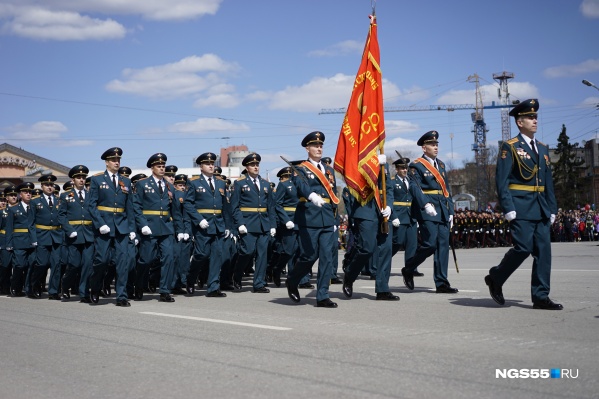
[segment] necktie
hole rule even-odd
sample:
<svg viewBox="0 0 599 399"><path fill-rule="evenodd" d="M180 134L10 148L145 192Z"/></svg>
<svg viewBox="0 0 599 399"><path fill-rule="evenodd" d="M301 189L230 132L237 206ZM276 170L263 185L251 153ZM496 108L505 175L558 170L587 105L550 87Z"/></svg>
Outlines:
<svg viewBox="0 0 599 399"><path fill-rule="evenodd" d="M408 188L409 188L408 180L405 178L404 177L403 181L407 189Z"/></svg>
<svg viewBox="0 0 599 399"><path fill-rule="evenodd" d="M115 191L116 189L116 176L114 173L112 176L113 187L114 185Z"/></svg>
<svg viewBox="0 0 599 399"><path fill-rule="evenodd" d="M533 151L537 157L538 159L538 153L536 148L534 139L531 139L530 144Z"/></svg>
<svg viewBox="0 0 599 399"><path fill-rule="evenodd" d="M52 197L50 196L48 196L48 203L49 207L53 207Z"/></svg>
<svg viewBox="0 0 599 399"><path fill-rule="evenodd" d="M213 193L214 191L214 186L212 180L212 178L208 178L209 185L212 191Z"/></svg>
<svg viewBox="0 0 599 399"><path fill-rule="evenodd" d="M257 179L253 179L254 185L257 191L258 191L260 190L257 182Z"/></svg>
<svg viewBox="0 0 599 399"><path fill-rule="evenodd" d="M318 169L322 172L322 168L320 163L317 164Z"/></svg>
<svg viewBox="0 0 599 399"><path fill-rule="evenodd" d="M158 183L159 193L162 195L163 194L162 181L158 181Z"/></svg>
<svg viewBox="0 0 599 399"><path fill-rule="evenodd" d="M28 209L30 208L26 205L24 205L25 209L25 213L28 214Z"/></svg>
<svg viewBox="0 0 599 399"><path fill-rule="evenodd" d="M84 198L82 194L82 190L79 190L79 196L80 202L83 202L84 200Z"/></svg>
<svg viewBox="0 0 599 399"><path fill-rule="evenodd" d="M434 161L434 166L437 170L438 169L438 165L436 159Z"/></svg>

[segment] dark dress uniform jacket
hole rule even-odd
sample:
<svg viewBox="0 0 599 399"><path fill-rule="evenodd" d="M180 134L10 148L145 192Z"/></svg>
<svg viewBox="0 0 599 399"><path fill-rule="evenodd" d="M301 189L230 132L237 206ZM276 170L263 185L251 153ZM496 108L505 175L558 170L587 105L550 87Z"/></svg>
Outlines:
<svg viewBox="0 0 599 399"><path fill-rule="evenodd" d="M122 175L118 175L118 180L116 190L114 187L108 172L106 172L92 176L91 181L89 195L89 205L94 227L96 231L103 225L107 225L110 228L109 237L115 237L117 231L121 234L125 235L136 231L132 202L132 193L130 180Z"/></svg>
<svg viewBox="0 0 599 399"><path fill-rule="evenodd" d="M304 176L304 180L299 176L294 176L293 181L298 191L300 199L295 216L296 223L301 226L317 228L328 227L333 227L336 223L335 213L336 207L332 202L326 190L318 178L306 167L299 165L296 170ZM335 194L337 193L336 182L333 168L324 165L324 173L328 180L332 190ZM312 192L320 195L326 201L321 208L307 200L309 196Z"/></svg>
<svg viewBox="0 0 599 399"><path fill-rule="evenodd" d="M433 175L422 163L423 162L428 162L424 157L422 162L412 162L409 166L412 179L416 181L424 195L415 197L412 204L412 211L418 220L432 221L440 223L449 221L449 216L454 214L454 208L444 163L437 158L438 171L445 183L449 196L445 197L442 193L431 194L426 192L441 192L442 188ZM425 203L431 203L437 212L437 216L429 216L424 210Z"/></svg>
<svg viewBox="0 0 599 399"><path fill-rule="evenodd" d="M59 199L56 195L51 195L53 205L51 208L47 201L47 197L44 193L43 195L31 200L30 203L34 225L32 240L40 245L46 245L59 244L63 242L63 231L60 224L58 215L59 211Z"/></svg>
<svg viewBox="0 0 599 399"><path fill-rule="evenodd" d="M236 229L241 225L245 225L249 233L264 233L269 232L271 228L276 228L276 218L274 194L269 182L260 177L260 191L258 192L250 177L243 175L234 182L231 200L231 205L234 224Z"/></svg>
<svg viewBox="0 0 599 399"><path fill-rule="evenodd" d="M297 189L291 180L284 181L280 181L276 189L275 195L277 219L280 228L284 229L287 222L291 221L294 222L295 214L299 201ZM298 227L296 223L293 230L298 230Z"/></svg>
<svg viewBox="0 0 599 399"><path fill-rule="evenodd" d="M91 215L89 209L89 194L83 190L85 193L84 202L80 201L77 191L73 189L65 192L60 195L60 201L58 218L65 234L65 241L69 244L82 244L94 241L94 236ZM76 238L68 238L72 232L77 232Z"/></svg>
<svg viewBox="0 0 599 399"><path fill-rule="evenodd" d="M557 205L555 197L548 148L537 140L536 145L539 153L538 159L526 141L531 141L521 134L518 136L502 143L496 170L496 181L499 200L504 212L517 211L517 219L532 220L540 220L544 218L549 218L551 214L557 214ZM532 172L538 167L537 173Z"/></svg>
<svg viewBox="0 0 599 399"><path fill-rule="evenodd" d="M33 213L31 210L31 201L29 212L26 213L22 203L6 208L7 215L5 228L6 234L6 248L21 249L28 249L32 248L32 243L36 241L34 239L35 235L33 223Z"/></svg>
<svg viewBox="0 0 599 399"><path fill-rule="evenodd" d="M154 178L151 176L136 182L133 197L133 208L137 230L140 231L144 226L148 226L152 232L151 236L165 236L169 235L173 236L177 233L183 231L180 206L175 197L175 190L173 185L164 180L163 194L160 194L158 186Z"/></svg>
<svg viewBox="0 0 599 399"><path fill-rule="evenodd" d="M202 220L206 220L209 224L205 232L210 235L215 235L220 233L224 233L226 229L231 229L231 224L230 205L227 198L226 182L213 176L214 193L211 188L208 181L202 175L188 180L188 188L184 196L184 206L187 216L185 219L190 219L194 229L200 229L199 224Z"/></svg>
<svg viewBox="0 0 599 399"><path fill-rule="evenodd" d="M408 225L416 222L416 220L412 213L411 205L413 197L410 191L414 189L412 186L416 184L408 182L410 185L409 189L402 180L399 175L396 175L392 181L393 187L393 206L392 204L393 213L389 220L399 219L400 224ZM405 178L409 180L408 176Z"/></svg>

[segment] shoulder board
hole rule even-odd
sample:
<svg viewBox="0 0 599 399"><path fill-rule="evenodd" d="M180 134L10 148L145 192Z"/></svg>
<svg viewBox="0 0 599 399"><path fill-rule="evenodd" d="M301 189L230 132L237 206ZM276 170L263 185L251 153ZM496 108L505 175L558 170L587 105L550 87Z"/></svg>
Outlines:
<svg viewBox="0 0 599 399"><path fill-rule="evenodd" d="M546 147L548 146L544 143L537 140L537 143Z"/></svg>
<svg viewBox="0 0 599 399"><path fill-rule="evenodd" d="M237 179L235 180L238 181L244 180L246 179L246 175L242 175Z"/></svg>
<svg viewBox="0 0 599 399"><path fill-rule="evenodd" d="M199 176L194 176L190 178L189 177L188 181L194 181L199 179L201 177Z"/></svg>
<svg viewBox="0 0 599 399"><path fill-rule="evenodd" d="M220 176L215 176L215 179L221 180L222 181L226 181Z"/></svg>
<svg viewBox="0 0 599 399"><path fill-rule="evenodd" d="M510 145L515 143L518 142L518 138L516 137L515 137L511 139L506 141L507 144L511 144Z"/></svg>
<svg viewBox="0 0 599 399"><path fill-rule="evenodd" d="M104 174L104 172L99 172L93 175L94 176L100 176Z"/></svg>
<svg viewBox="0 0 599 399"><path fill-rule="evenodd" d="M31 200L38 199L41 197L38 195L37 196L33 196L32 195Z"/></svg>
<svg viewBox="0 0 599 399"><path fill-rule="evenodd" d="M149 175L148 177L142 178L137 181L138 182L143 181L149 179Z"/></svg>
<svg viewBox="0 0 599 399"><path fill-rule="evenodd" d="M437 159L437 162L440 167L445 167L444 163L441 161Z"/></svg>

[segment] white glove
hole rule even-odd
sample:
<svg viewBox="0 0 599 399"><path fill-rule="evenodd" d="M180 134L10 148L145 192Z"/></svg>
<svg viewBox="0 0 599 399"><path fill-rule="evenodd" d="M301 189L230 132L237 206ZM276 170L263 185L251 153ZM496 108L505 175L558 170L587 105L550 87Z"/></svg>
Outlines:
<svg viewBox="0 0 599 399"><path fill-rule="evenodd" d="M179 242L184 239L184 233L178 233L177 236L177 241ZM142 232L143 234L143 229Z"/></svg>
<svg viewBox="0 0 599 399"><path fill-rule="evenodd" d="M294 222L292 221L287 221L285 225L287 229L293 229L295 226Z"/></svg>
<svg viewBox="0 0 599 399"><path fill-rule="evenodd" d="M334 227L334 232L336 232L338 228L337 225L332 226Z"/></svg>
<svg viewBox="0 0 599 399"><path fill-rule="evenodd" d="M424 208L425 211L427 215L435 217L437 214L436 210L435 210L433 205L431 203L427 203Z"/></svg>
<svg viewBox="0 0 599 399"><path fill-rule="evenodd" d="M398 218L396 218L392 221L392 225L395 227L399 227L400 226L400 222Z"/></svg>
<svg viewBox="0 0 599 399"><path fill-rule="evenodd" d="M13 247L7 247L6 250L9 251L13 251Z"/></svg>
<svg viewBox="0 0 599 399"><path fill-rule="evenodd" d="M137 237L135 232L130 232L129 237L131 241L135 240L136 238Z"/></svg>
<svg viewBox="0 0 599 399"><path fill-rule="evenodd" d="M511 211L505 214L505 219L509 221L511 221L515 219L516 217L516 211Z"/></svg>
<svg viewBox="0 0 599 399"><path fill-rule="evenodd" d="M224 233L225 234L224 238L228 238L229 237L231 233L230 234L230 230L226 229Z"/></svg>
<svg viewBox="0 0 599 399"><path fill-rule="evenodd" d="M379 156L378 154L378 158L379 164L381 164L382 165L387 163L387 159L385 154L380 154Z"/></svg>
<svg viewBox="0 0 599 399"><path fill-rule="evenodd" d="M183 233L183 239L184 241L188 241L190 237L191 236L187 233Z"/></svg>
<svg viewBox="0 0 599 399"><path fill-rule="evenodd" d="M74 231L69 234L69 238L73 238L77 237L77 233L78 232Z"/></svg>
<svg viewBox="0 0 599 399"><path fill-rule="evenodd" d="M134 239L134 244L136 247L139 243L139 240L138 239Z"/></svg>
<svg viewBox="0 0 599 399"><path fill-rule="evenodd" d="M37 242L33 242L32 245L33 247L37 247L38 243Z"/></svg>
<svg viewBox="0 0 599 399"><path fill-rule="evenodd" d="M271 227L270 232L271 237L275 237L276 233L276 228L272 228Z"/></svg>
<svg viewBox="0 0 599 399"><path fill-rule="evenodd" d="M209 222L205 219L203 219L199 224L200 228L205 229L207 229L209 226Z"/></svg>
<svg viewBox="0 0 599 399"><path fill-rule="evenodd" d="M152 234L151 228L150 230L149 226L144 226L143 228L142 226L141 232L142 234L147 236ZM136 237L131 238L133 239Z"/></svg>
<svg viewBox="0 0 599 399"><path fill-rule="evenodd" d="M388 206L386 206L382 211L381 209L381 213L384 218L388 218L390 216L391 212L391 208Z"/></svg>
<svg viewBox="0 0 599 399"><path fill-rule="evenodd" d="M232 238L235 244L237 243L238 237L236 235L232 235Z"/></svg>
<svg viewBox="0 0 599 399"><path fill-rule="evenodd" d="M556 216L555 214L551 214L550 217L550 223L553 224L555 222Z"/></svg>
<svg viewBox="0 0 599 399"><path fill-rule="evenodd" d="M449 218L449 224L450 230L453 226L453 215L450 215Z"/></svg>
<svg viewBox="0 0 599 399"><path fill-rule="evenodd" d="M106 234L110 232L110 228L106 225L104 225L99 228L100 235L101 234Z"/></svg>
<svg viewBox="0 0 599 399"><path fill-rule="evenodd" d="M315 205L319 207L323 207L322 206L325 202L320 195L317 194L313 192L309 195L308 199Z"/></svg>
<svg viewBox="0 0 599 399"><path fill-rule="evenodd" d="M247 229L245 225L240 225L238 228L239 233L242 234L247 234Z"/></svg>

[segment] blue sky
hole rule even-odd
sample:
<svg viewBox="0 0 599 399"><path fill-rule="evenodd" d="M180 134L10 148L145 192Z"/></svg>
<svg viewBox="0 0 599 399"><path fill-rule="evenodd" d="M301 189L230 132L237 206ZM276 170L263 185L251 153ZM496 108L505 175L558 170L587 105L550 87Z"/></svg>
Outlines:
<svg viewBox="0 0 599 399"><path fill-rule="evenodd" d="M263 156L262 174L272 176L282 165L279 154L292 159L306 158L299 141L310 131L320 130L326 134L325 155L334 156L343 114L319 115L320 109L346 107L368 30L371 0L168 0L0 0L0 142L7 142L68 166L83 163L93 170L103 169L100 153L115 145L124 148L123 164L142 169L150 155L159 151L167 154L170 163L189 168L197 155L229 145L245 144ZM538 98L541 104L538 139L553 146L564 123L572 141L590 140L599 133L599 91L580 82L584 78L599 85L599 0L412 1L380 0L376 2L385 106L392 107L461 104L475 104L474 84L467 81L470 75L479 74L485 103L498 100L493 74L508 70L516 75L509 83L511 99ZM419 155L416 140L427 130L440 131L440 158L458 167L473 157L471 111L386 112L387 154L396 149L409 156ZM500 110L485 110L488 146L501 139Z"/></svg>

